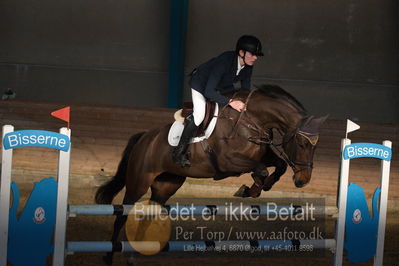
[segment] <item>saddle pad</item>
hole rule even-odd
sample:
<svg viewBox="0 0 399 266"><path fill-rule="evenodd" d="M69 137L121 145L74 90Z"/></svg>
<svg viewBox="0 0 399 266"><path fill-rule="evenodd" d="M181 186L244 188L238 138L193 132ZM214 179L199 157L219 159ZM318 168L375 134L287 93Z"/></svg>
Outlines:
<svg viewBox="0 0 399 266"><path fill-rule="evenodd" d="M173 146L177 146L180 140L180 138L184 128L184 126L183 122L179 121L175 121L170 128L168 136L168 141L169 145ZM216 125L219 108L217 104L216 103L214 114L214 116L205 131L204 135L200 137L195 137L191 139L190 143L193 143L200 142L210 137Z"/></svg>

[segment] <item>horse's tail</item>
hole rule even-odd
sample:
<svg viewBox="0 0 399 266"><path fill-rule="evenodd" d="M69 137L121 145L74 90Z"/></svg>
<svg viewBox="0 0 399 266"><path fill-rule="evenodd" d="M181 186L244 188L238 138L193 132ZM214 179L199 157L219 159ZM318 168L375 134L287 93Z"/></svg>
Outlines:
<svg viewBox="0 0 399 266"><path fill-rule="evenodd" d="M95 198L95 202L98 204L110 204L118 192L122 190L125 185L125 181L130 153L135 145L145 132L141 132L132 136L129 140L127 145L124 151L116 173L114 177L99 187L96 193Z"/></svg>

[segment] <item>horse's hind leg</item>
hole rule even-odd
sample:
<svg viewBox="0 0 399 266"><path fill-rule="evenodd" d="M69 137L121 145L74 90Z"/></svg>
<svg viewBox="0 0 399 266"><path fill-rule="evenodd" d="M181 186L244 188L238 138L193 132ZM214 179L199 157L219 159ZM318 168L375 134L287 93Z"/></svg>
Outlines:
<svg viewBox="0 0 399 266"><path fill-rule="evenodd" d="M186 177L173 175L168 173L163 173L156 178L154 182L151 186L151 192L152 190L150 201L155 202L163 206L169 198L178 190L185 181ZM153 219L144 219L139 221L138 225L140 229L135 236L136 237L135 241L143 241L141 240L150 241L156 241L159 239L144 239L145 233L151 224Z"/></svg>
<svg viewBox="0 0 399 266"><path fill-rule="evenodd" d="M149 174L136 175L141 178L127 179L126 188L126 192L123 200L123 204L128 205L134 205L148 190L154 180L156 175L148 173ZM117 243L118 237L121 230L126 222L128 217L121 215L117 215L114 224L114 229L111 240L112 243ZM113 260L113 252L108 252L104 259L104 260L107 265L111 265Z"/></svg>
<svg viewBox="0 0 399 266"><path fill-rule="evenodd" d="M168 199L175 194L178 189L182 186L186 179L186 177L172 174L165 172L160 175L156 178L151 186L151 190L152 192L151 196L151 200L156 202L162 205L165 204Z"/></svg>
<svg viewBox="0 0 399 266"><path fill-rule="evenodd" d="M166 172L159 175L154 181L151 186L151 196L150 200L160 204L164 205L169 198L174 195L176 191L180 188L187 178L183 176L174 175ZM140 231L137 235L138 239L142 239L142 237L138 234L146 232L147 227L151 225L150 220L141 220L140 223ZM129 265L133 265L134 259L133 255L128 258Z"/></svg>
<svg viewBox="0 0 399 266"><path fill-rule="evenodd" d="M119 234L121 230L125 224L127 220L128 216L124 215L117 215L115 219L113 229L113 233L111 239L111 243L116 243L118 239ZM108 252L106 256L104 256L104 262L108 265L112 265L113 257L113 253L115 252L111 251L113 252ZM132 199L126 196L126 193L123 200L123 205L133 205L137 201L136 199Z"/></svg>

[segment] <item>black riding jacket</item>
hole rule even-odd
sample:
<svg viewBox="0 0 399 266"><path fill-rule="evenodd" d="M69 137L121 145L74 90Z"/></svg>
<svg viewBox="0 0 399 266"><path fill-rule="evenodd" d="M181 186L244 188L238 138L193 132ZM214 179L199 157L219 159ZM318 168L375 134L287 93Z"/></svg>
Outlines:
<svg viewBox="0 0 399 266"><path fill-rule="evenodd" d="M211 59L192 71L189 83L192 89L194 89L204 95L204 97L223 106L227 104L230 99L222 94L229 92L236 91L236 90L233 84L241 80L241 88L249 91L251 86L252 66L247 65L240 71L239 75L236 75L237 69L237 55L235 51L227 51L216 57Z"/></svg>

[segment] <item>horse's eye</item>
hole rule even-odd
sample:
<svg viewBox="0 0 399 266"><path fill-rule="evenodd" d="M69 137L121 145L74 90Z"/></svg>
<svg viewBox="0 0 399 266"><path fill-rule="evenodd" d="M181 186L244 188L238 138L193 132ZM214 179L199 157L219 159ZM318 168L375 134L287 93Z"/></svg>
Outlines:
<svg viewBox="0 0 399 266"><path fill-rule="evenodd" d="M301 138L297 140L298 145L302 148L306 148L306 141L302 138Z"/></svg>

